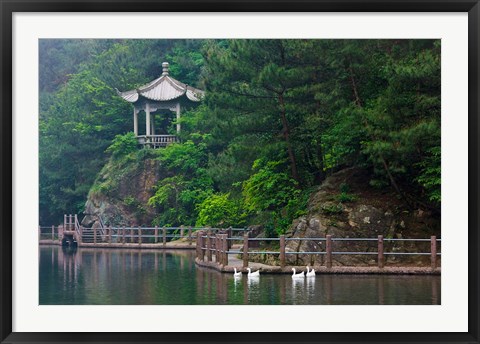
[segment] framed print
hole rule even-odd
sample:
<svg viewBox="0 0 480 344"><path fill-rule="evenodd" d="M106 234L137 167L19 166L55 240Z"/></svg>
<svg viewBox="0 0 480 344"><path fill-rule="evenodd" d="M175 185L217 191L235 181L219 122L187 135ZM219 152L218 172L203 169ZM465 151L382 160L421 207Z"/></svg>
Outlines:
<svg viewBox="0 0 480 344"><path fill-rule="evenodd" d="M89 2L0 1L2 22L1 55L1 241L1 342L252 342L406 342L478 343L478 228L479 2L428 1L415 3L382 1L244 2L146 2L111 1Z"/></svg>

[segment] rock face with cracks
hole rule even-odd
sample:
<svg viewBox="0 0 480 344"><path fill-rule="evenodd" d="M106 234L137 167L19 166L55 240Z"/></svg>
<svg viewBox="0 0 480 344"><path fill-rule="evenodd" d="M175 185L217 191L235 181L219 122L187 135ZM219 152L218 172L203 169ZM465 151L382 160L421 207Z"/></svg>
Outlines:
<svg viewBox="0 0 480 344"><path fill-rule="evenodd" d="M154 194L155 186L158 182L164 176L159 161L154 159L140 159L121 163L111 161L105 165L100 173L94 186L90 192L85 205L84 217L81 224L87 227L98 227L100 217L105 225L120 226L134 226L151 225L153 219L155 215L154 209L146 205L149 199Z"/></svg>

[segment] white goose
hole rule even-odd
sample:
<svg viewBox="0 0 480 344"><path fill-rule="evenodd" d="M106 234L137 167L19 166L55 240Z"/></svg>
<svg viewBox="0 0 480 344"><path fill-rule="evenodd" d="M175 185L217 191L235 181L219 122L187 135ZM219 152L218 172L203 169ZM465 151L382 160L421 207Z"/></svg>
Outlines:
<svg viewBox="0 0 480 344"><path fill-rule="evenodd" d="M256 277L260 276L260 270L258 270L252 273L250 268L247 268L248 272L248 277Z"/></svg>
<svg viewBox="0 0 480 344"><path fill-rule="evenodd" d="M234 277L239 277L243 274L242 273L240 270L238 273L236 268L234 268Z"/></svg>
<svg viewBox="0 0 480 344"><path fill-rule="evenodd" d="M305 267L307 268L306 277L314 277L316 276L315 271L312 267L312 270L309 271L309 266Z"/></svg>
<svg viewBox="0 0 480 344"><path fill-rule="evenodd" d="M293 271L292 278L303 278L304 276L304 272L302 271L298 273L297 274L295 268L292 268Z"/></svg>

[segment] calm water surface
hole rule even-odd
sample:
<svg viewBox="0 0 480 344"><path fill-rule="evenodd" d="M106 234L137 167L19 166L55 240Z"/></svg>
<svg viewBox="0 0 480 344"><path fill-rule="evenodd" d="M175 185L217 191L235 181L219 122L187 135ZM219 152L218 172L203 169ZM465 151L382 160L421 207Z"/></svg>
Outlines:
<svg viewBox="0 0 480 344"><path fill-rule="evenodd" d="M255 305L268 304L323 304L344 305L398 304L402 305L413 304L435 305L440 304L440 276L322 275L318 275L314 278L294 280L288 275L263 275L255 279L248 279L245 274L242 278L234 278L232 274L223 274L212 270L196 267L194 263L194 251L137 250L119 249L96 249L80 248L74 253L64 252L60 246L41 246L39 254L40 292L39 303L43 305L58 304L84 304L88 305L99 304L145 305L156 304L190 305L201 304L251 304Z"/></svg>

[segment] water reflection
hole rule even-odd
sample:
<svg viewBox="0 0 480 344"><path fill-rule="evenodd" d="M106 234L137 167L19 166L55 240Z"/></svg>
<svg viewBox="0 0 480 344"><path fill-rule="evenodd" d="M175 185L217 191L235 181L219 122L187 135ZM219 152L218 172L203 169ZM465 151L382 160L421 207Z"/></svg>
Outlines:
<svg viewBox="0 0 480 344"><path fill-rule="evenodd" d="M233 274L223 274L210 269L197 268L194 263L194 251L189 251L110 249L93 249L63 250L59 247L41 247L39 252L40 270L40 304L256 304L377 304L381 305L402 304L441 304L440 276L345 275L317 275L316 277L292 279L290 275L263 275L249 279L246 274L235 278Z"/></svg>
<svg viewBox="0 0 480 344"><path fill-rule="evenodd" d="M242 285L241 286L242 280L242 276L234 276L234 292L238 291L237 290L237 286L239 289Z"/></svg>
<svg viewBox="0 0 480 344"><path fill-rule="evenodd" d="M311 303L317 293L315 289L316 277L308 277L310 278L306 278L306 292L307 298L309 301L309 303ZM321 291L318 291L318 293L321 293Z"/></svg>
<svg viewBox="0 0 480 344"><path fill-rule="evenodd" d="M292 282L291 287L291 300L292 298L294 304L296 304L296 301L304 298L304 289L305 283L304 278L292 278L291 281Z"/></svg>

